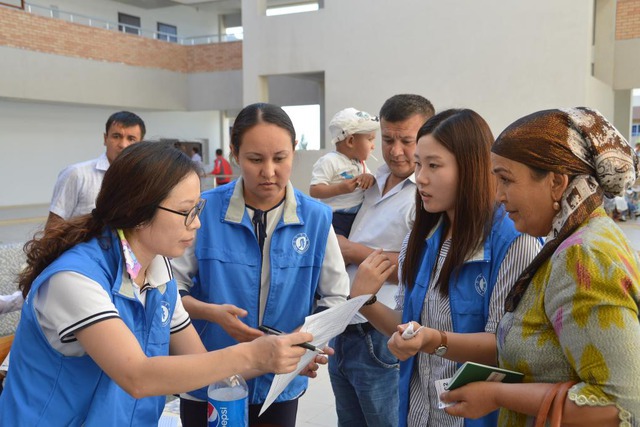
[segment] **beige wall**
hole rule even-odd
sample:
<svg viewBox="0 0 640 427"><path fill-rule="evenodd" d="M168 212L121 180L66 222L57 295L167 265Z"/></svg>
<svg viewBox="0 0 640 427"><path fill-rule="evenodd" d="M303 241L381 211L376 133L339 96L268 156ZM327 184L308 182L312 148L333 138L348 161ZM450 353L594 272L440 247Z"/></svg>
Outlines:
<svg viewBox="0 0 640 427"><path fill-rule="evenodd" d="M452 0L444 2L429 2L422 0L403 0L401 5L394 2L380 2L371 8L369 0L326 1L324 8L316 12L284 16L266 17L255 6L255 0L243 0L243 21L245 29L243 69L244 104L264 99L260 76L287 73L325 72L325 128L333 112L352 104L367 111L377 112L386 98L397 93L419 93L430 99L438 110L453 107L470 107L485 117L496 134L517 118L539 109L583 105L589 105L607 111L613 111L613 91L591 78L593 3L582 0L521 2ZM317 156L300 154L294 176L294 181L306 190L310 168ZM374 154L382 160L378 147Z"/></svg>
<svg viewBox="0 0 640 427"><path fill-rule="evenodd" d="M543 108L590 105L612 118L617 104L612 84L618 91L640 86L640 37L618 32L612 49L613 20L634 22L628 13L640 0L618 0L614 15L610 0L597 0L607 8L604 58L592 48L594 2L579 0L547 0L508 2L501 0L473 0L378 2L372 8L370 0L327 0L320 11L267 18L262 12L266 0L242 0L245 42L227 45L229 57L219 56L213 46L192 49L97 29L81 29L76 25L31 17L16 28L9 25L22 12L0 8L0 98L0 179L19 183L1 190L0 205L47 202L56 174L64 164L93 157L102 151L101 134L106 116L117 109L132 109L148 121L150 134L181 138L187 134L212 140L212 149L226 131L222 129L224 110L234 111L251 102L269 99L265 75L324 75L324 82L318 85L325 129L333 112L350 105L376 113L385 99L396 93L415 92L430 98L438 110L453 107L469 107L485 117L496 134L518 117ZM116 20L118 11L141 16L143 28L154 29L156 22L177 23L180 36L217 32L217 17L186 6L149 11L106 0L57 0L60 9ZM321 152L299 153L292 180L306 192L310 168ZM272 99L297 98L296 84L272 85ZM607 67L608 77L591 77L591 64L610 64L613 57L614 67ZM109 49L91 49L90 37L102 38ZM149 49L156 51L149 58L142 54ZM379 144L374 154L382 161ZM75 37L64 38L71 28ZM25 44L40 40L38 47ZM213 71L231 65L231 70ZM30 37L27 28L37 33ZM46 6L51 2L35 0Z"/></svg>
<svg viewBox="0 0 640 427"><path fill-rule="evenodd" d="M324 71L326 112L335 111L347 105L356 105L368 111L377 111L384 100L395 93L412 92L423 94L433 101L437 109L464 106L475 109L487 118L496 132L518 117L539 108L583 104L586 100L591 61L592 5L584 0L520 2L505 2L496 0L431 2L420 0L404 0L401 7L394 3L382 3L368 8L369 0L329 1L319 12L271 17L261 16L252 5L255 0L243 0L245 30L244 53L244 104L261 99L260 75Z"/></svg>

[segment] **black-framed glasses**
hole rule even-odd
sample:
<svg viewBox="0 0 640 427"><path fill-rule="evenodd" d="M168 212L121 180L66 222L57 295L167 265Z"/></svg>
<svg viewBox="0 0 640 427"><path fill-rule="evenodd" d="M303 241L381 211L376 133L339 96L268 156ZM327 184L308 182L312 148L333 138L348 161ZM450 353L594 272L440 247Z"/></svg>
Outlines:
<svg viewBox="0 0 640 427"><path fill-rule="evenodd" d="M186 227L188 227L192 224L196 217L198 217L204 208L206 204L206 199L200 199L196 205L186 212L182 212L170 209L162 206L158 206L158 210L159 209L179 215L184 216L185 220L184 222Z"/></svg>

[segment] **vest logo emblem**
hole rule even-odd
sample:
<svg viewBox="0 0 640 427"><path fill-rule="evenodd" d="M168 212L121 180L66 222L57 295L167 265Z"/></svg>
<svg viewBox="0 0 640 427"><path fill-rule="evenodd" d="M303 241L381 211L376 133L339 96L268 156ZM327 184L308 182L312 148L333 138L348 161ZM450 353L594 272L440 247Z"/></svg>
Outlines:
<svg viewBox="0 0 640 427"><path fill-rule="evenodd" d="M293 248L300 254L304 254L308 249L310 245L310 241L306 233L300 233L295 236L294 237L292 241Z"/></svg>
<svg viewBox="0 0 640 427"><path fill-rule="evenodd" d="M168 302L166 301L162 301L161 308L161 318L162 326L166 326L169 324L170 320L169 314L170 312L170 306Z"/></svg>
<svg viewBox="0 0 640 427"><path fill-rule="evenodd" d="M485 277L481 274L480 274L476 277L474 285L476 291L479 295L483 296L485 295L487 288L487 281Z"/></svg>

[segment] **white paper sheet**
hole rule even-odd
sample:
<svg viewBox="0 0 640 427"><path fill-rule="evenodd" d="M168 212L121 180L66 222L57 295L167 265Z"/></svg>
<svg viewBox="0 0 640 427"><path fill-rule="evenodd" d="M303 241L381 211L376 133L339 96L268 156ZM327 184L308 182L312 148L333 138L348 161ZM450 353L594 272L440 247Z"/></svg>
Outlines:
<svg viewBox="0 0 640 427"><path fill-rule="evenodd" d="M311 333L314 338L310 343L320 349L325 348L330 340L344 331L353 317L367 300L371 299L371 294L356 297L349 300L344 303L313 315L307 316L303 325L301 331ZM265 401L260 411L260 415L269 407L295 377L314 359L318 352L307 350L301 359L295 371L288 374L276 374Z"/></svg>

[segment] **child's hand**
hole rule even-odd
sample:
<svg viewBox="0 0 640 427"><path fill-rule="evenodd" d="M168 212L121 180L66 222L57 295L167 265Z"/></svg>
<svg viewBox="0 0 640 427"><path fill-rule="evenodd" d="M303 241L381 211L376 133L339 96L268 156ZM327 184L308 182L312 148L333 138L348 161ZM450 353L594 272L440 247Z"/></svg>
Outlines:
<svg viewBox="0 0 640 427"><path fill-rule="evenodd" d="M341 186L342 190L341 194L345 194L350 193L354 191L359 188L359 177L354 177L356 178L347 179L341 182L342 183L335 184Z"/></svg>
<svg viewBox="0 0 640 427"><path fill-rule="evenodd" d="M375 182L375 178L372 174L368 173L364 173L356 177L357 183L357 187L362 189L365 190L371 187Z"/></svg>

